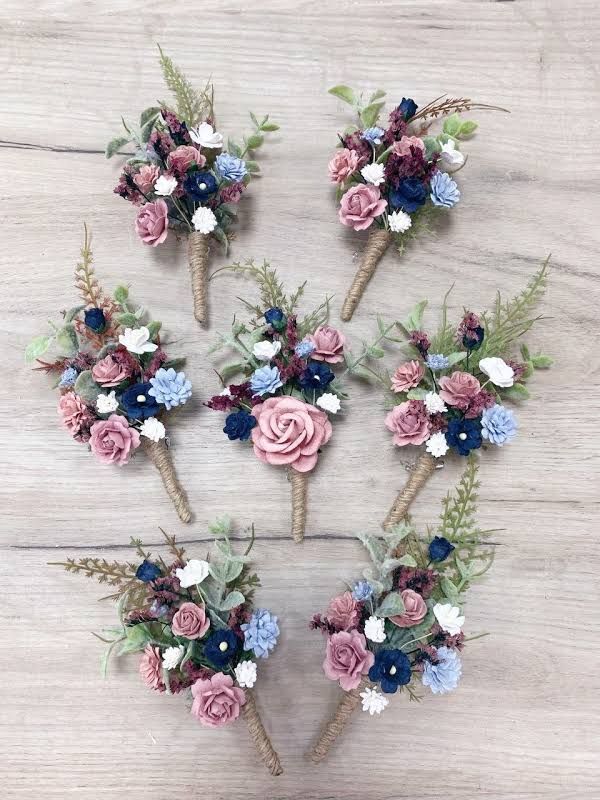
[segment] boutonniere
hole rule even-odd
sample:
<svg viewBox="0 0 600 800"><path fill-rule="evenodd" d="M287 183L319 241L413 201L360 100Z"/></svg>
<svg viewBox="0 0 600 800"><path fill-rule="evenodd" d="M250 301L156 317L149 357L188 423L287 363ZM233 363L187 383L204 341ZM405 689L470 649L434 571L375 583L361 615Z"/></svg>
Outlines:
<svg viewBox="0 0 600 800"><path fill-rule="evenodd" d="M368 237L359 268L344 302L341 317L344 322L350 320L379 262L392 243L402 252L409 241L428 229L437 216L456 205L461 197L458 184L453 176L467 161L460 149L461 141L473 135L478 123L462 119L460 114L475 109L505 110L468 99L440 97L420 109L412 99L404 98L390 114L387 123L378 124L385 102L385 91L377 90L366 102L349 87L341 85L329 89L330 93L352 106L358 116L357 124L350 125L340 137L338 149L329 164L329 178L337 187L338 214L340 222L356 231L368 231ZM433 122L444 118L442 130L437 135L429 131Z"/></svg>
<svg viewBox="0 0 600 800"><path fill-rule="evenodd" d="M136 148L134 155L128 159L114 192L138 207L135 229L142 242L154 247L164 242L170 231L188 236L188 256L191 278L195 317L203 326L208 323L207 298L210 241L217 241L227 251L232 234L231 228L237 216L237 205L251 180L260 170L254 154L262 145L266 133L278 130L278 126L266 116L260 120L251 112L253 131L239 144L232 139L225 140L216 123L213 85L209 80L201 90L196 90L183 74L159 47L161 66L165 82L175 99L174 107L164 103L146 109L141 113L138 126L123 121L124 133L109 142L105 151L108 159L131 142Z"/></svg>
<svg viewBox="0 0 600 800"><path fill-rule="evenodd" d="M185 493L177 478L168 446L167 424L173 410L187 403L192 393L191 383L181 369L186 359L169 357L160 336L161 322L147 320L145 310L131 302L127 286L118 286L111 297L105 293L97 280L92 262L91 239L86 228L80 262L75 269L75 283L81 299L80 304L65 312L60 325L51 324L50 332L33 340L26 349L26 362L38 361L38 368L54 377L53 387L59 392L58 411L63 426L76 441L87 445L92 454L103 464L125 466L139 448L144 451L158 470L166 490L182 522L191 522L191 513ZM56 358L51 361L41 359L50 348L56 349Z"/></svg>
<svg viewBox="0 0 600 800"><path fill-rule="evenodd" d="M410 700L421 700L423 688L435 694L443 694L455 690L462 674L461 653L465 644L463 607L466 590L493 564L494 546L485 542L486 531L481 531L474 520L478 484L476 459L469 459L462 478L455 492L443 500L440 522L434 534L419 535L410 522L404 521L381 536L358 535L372 560L361 578L349 584L346 591L332 599L325 614L313 617L311 628L322 631L326 637L325 675L339 684L344 693L333 716L325 726L310 756L315 763L322 761L358 706L371 716L382 713L389 705L393 695L404 694Z"/></svg>
<svg viewBox="0 0 600 800"><path fill-rule="evenodd" d="M229 540L230 522L225 518L210 528L216 539L214 555L208 559L189 558L174 537L163 533L171 555L168 561L148 552L139 540L131 539L138 560L120 562L97 558L68 559L54 564L63 567L69 572L93 578L114 590L108 599L117 601L118 623L97 637L108 645L102 662L104 676L110 657L141 653L138 663L139 676L148 689L165 694L183 694L191 701L191 715L204 727L219 728L243 717L260 757L272 775L282 774L280 762L261 721L254 694L258 663L273 651L279 635L278 618L267 610L253 607L253 594L260 581L249 565L249 552L254 540L253 529L250 545L244 554L235 553Z"/></svg>

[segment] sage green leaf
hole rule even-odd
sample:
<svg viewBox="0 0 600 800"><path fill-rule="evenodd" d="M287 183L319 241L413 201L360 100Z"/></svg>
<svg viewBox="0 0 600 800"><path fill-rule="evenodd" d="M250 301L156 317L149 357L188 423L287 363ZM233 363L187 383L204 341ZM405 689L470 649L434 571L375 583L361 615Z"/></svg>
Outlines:
<svg viewBox="0 0 600 800"><path fill-rule="evenodd" d="M443 126L443 132L455 138L459 132L461 128L461 121L459 115L455 113L445 119Z"/></svg>
<svg viewBox="0 0 600 800"><path fill-rule="evenodd" d="M65 323L72 322L75 318L85 307L85 305L79 305L69 309L65 315Z"/></svg>
<svg viewBox="0 0 600 800"><path fill-rule="evenodd" d="M378 100L384 97L385 97L386 93L384 90L378 89L373 92L373 93L370 98L369 103L373 103Z"/></svg>
<svg viewBox="0 0 600 800"><path fill-rule="evenodd" d="M478 123L471 121L466 120L461 123L458 133L456 135L461 138L465 138L471 136L475 131L478 127Z"/></svg>
<svg viewBox="0 0 600 800"><path fill-rule="evenodd" d="M530 395L526 387L522 384L517 383L513 385L513 386L503 390L502 393L503 397L516 401L528 399Z"/></svg>
<svg viewBox="0 0 600 800"><path fill-rule="evenodd" d="M360 533L356 536L367 550L373 563L378 566L385 560L385 550L381 542L377 537L364 533Z"/></svg>
<svg viewBox="0 0 600 800"><path fill-rule="evenodd" d="M215 239L222 245L226 254L228 253L229 247L229 240L225 232L221 226L218 226L213 229L212 234Z"/></svg>
<svg viewBox="0 0 600 800"><path fill-rule="evenodd" d="M375 102L363 109L360 115L364 127L367 128L374 126L378 119L381 110L385 104L384 102Z"/></svg>
<svg viewBox="0 0 600 800"><path fill-rule="evenodd" d="M242 150L238 144L234 141L232 139L228 139L228 151L235 156L239 158L242 154Z"/></svg>
<svg viewBox="0 0 600 800"><path fill-rule="evenodd" d="M447 357L449 364L449 366L453 366L466 358L466 352L455 352L448 355Z"/></svg>
<svg viewBox="0 0 600 800"><path fill-rule="evenodd" d="M372 358L379 359L383 358L386 354L382 348L376 346L372 346L368 348L368 356Z"/></svg>
<svg viewBox="0 0 600 800"><path fill-rule="evenodd" d="M409 554L404 554L401 558L397 559L399 566L404 566L408 567L413 568L417 566L417 562L413 556Z"/></svg>
<svg viewBox="0 0 600 800"><path fill-rule="evenodd" d="M140 127L142 127L150 121L154 121L161 112L160 107L149 107L141 112L140 117Z"/></svg>
<svg viewBox="0 0 600 800"><path fill-rule="evenodd" d="M531 362L533 366L537 369L546 369L551 367L553 363L553 359L551 357L542 355L540 354L531 358Z"/></svg>
<svg viewBox="0 0 600 800"><path fill-rule="evenodd" d="M186 360L185 358L175 358L177 359L172 359L168 361L163 364L163 369L167 370L171 368L175 370L175 371L179 371L185 366Z"/></svg>
<svg viewBox="0 0 600 800"><path fill-rule="evenodd" d="M119 151L121 147L125 146L131 140L127 137L114 137L107 145L105 151L105 156L108 160L113 156Z"/></svg>
<svg viewBox="0 0 600 800"><path fill-rule="evenodd" d="M154 637L143 623L142 624L125 627L126 640L120 649L118 654L122 655L143 650L148 642Z"/></svg>
<svg viewBox="0 0 600 800"><path fill-rule="evenodd" d="M116 302L120 304L126 303L128 299L129 293L128 286L120 285L115 288L113 295Z"/></svg>
<svg viewBox="0 0 600 800"><path fill-rule="evenodd" d="M150 334L150 340L153 341L155 340L163 324L159 321L151 321L147 326L148 330Z"/></svg>
<svg viewBox="0 0 600 800"><path fill-rule="evenodd" d="M248 149L253 150L258 148L264 143L264 138L261 134L257 133L252 135L246 140L246 144Z"/></svg>
<svg viewBox="0 0 600 800"><path fill-rule="evenodd" d="M224 611L229 611L241 605L245 602L245 598L243 594L237 590L229 593L225 598L220 605L219 610Z"/></svg>
<svg viewBox="0 0 600 800"><path fill-rule="evenodd" d="M422 300L414 307L410 313L408 318L404 324L404 327L409 331L419 330L422 325L424 312L427 305L428 300Z"/></svg>
<svg viewBox="0 0 600 800"><path fill-rule="evenodd" d="M255 174L260 172L260 167L257 161L251 160L245 162L248 172Z"/></svg>
<svg viewBox="0 0 600 800"><path fill-rule="evenodd" d="M56 334L56 341L58 346L65 354L70 355L78 350L79 344L77 334L72 323L68 323L60 329Z"/></svg>
<svg viewBox="0 0 600 800"><path fill-rule="evenodd" d="M357 99L354 92L350 87L343 85L336 85L328 90L328 94L329 93L337 97L347 103L351 105L357 105Z"/></svg>
<svg viewBox="0 0 600 800"><path fill-rule="evenodd" d="M267 132L272 132L276 131L280 129L280 126L275 123L271 122L264 122L260 127L261 130Z"/></svg>
<svg viewBox="0 0 600 800"><path fill-rule="evenodd" d="M118 314L116 317L119 324L125 327L136 327L138 323L138 318L133 313L129 312L124 312L126 313Z"/></svg>
<svg viewBox="0 0 600 800"><path fill-rule="evenodd" d="M428 136L424 136L423 140L425 147L425 155L428 161L434 153L440 151L440 145L436 137Z"/></svg>
<svg viewBox="0 0 600 800"><path fill-rule="evenodd" d="M49 336L38 336L30 342L25 351L25 361L29 363L35 360L44 354L48 349L54 337Z"/></svg>
<svg viewBox="0 0 600 800"><path fill-rule="evenodd" d="M424 400L428 392L423 389L413 388L407 392L407 398L413 400Z"/></svg>
<svg viewBox="0 0 600 800"><path fill-rule="evenodd" d="M375 615L381 617L389 617L404 614L405 608L402 598L398 592L390 592L383 600L375 610Z"/></svg>
<svg viewBox="0 0 600 800"><path fill-rule="evenodd" d="M98 397L101 392L101 388L93 381L91 370L86 370L78 375L73 388L76 394L80 395L84 401L90 405L94 406Z"/></svg>
<svg viewBox="0 0 600 800"><path fill-rule="evenodd" d="M440 582L440 586L446 597L453 603L457 603L459 594L458 588L450 579L446 577L442 577Z"/></svg>

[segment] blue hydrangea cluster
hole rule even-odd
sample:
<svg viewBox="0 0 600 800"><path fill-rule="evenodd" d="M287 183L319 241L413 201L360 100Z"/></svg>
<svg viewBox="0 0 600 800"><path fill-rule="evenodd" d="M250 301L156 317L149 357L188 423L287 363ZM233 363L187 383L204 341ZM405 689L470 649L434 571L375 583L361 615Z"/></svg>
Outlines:
<svg viewBox="0 0 600 800"><path fill-rule="evenodd" d="M262 396L266 394L272 394L283 385L278 367L272 367L267 365L256 370L252 375L250 379L250 384L251 390L254 395Z"/></svg>
<svg viewBox="0 0 600 800"><path fill-rule="evenodd" d="M509 442L515 437L517 430L517 422L512 411L499 404L496 404L490 408L484 410L481 421L482 433L483 437L492 443L501 446Z"/></svg>
<svg viewBox="0 0 600 800"><path fill-rule="evenodd" d="M297 356L301 358L306 358L312 354L315 350L315 346L310 340L304 339L297 344L294 351Z"/></svg>
<svg viewBox="0 0 600 800"><path fill-rule="evenodd" d="M157 403L164 405L168 411L173 407L179 406L185 404L192 394L192 384L186 377L184 372L177 372L172 368L167 369L161 368L156 373L154 377L150 379L151 388L149 389L148 394L156 399Z"/></svg>
<svg viewBox="0 0 600 800"><path fill-rule="evenodd" d="M446 172L436 172L430 182L430 198L433 204L440 207L452 208L460 199L460 192L456 183Z"/></svg>
<svg viewBox="0 0 600 800"><path fill-rule="evenodd" d="M462 664L459 655L455 650L443 646L437 649L438 664L434 664L428 661L425 662L424 670L422 680L423 685L429 687L434 694L443 694L454 690L457 686L462 673Z"/></svg>
<svg viewBox="0 0 600 800"><path fill-rule="evenodd" d="M372 144L377 145L381 144L382 138L385 132L382 128L375 126L365 129L362 133L362 139Z"/></svg>
<svg viewBox="0 0 600 800"><path fill-rule="evenodd" d="M64 388L73 386L77 378L79 373L75 368L71 367L67 367L62 373L58 384L59 388Z"/></svg>
<svg viewBox="0 0 600 800"><path fill-rule="evenodd" d="M445 356L441 354L431 354L426 358L426 363L430 370L435 371L443 371L449 367L449 359Z"/></svg>
<svg viewBox="0 0 600 800"><path fill-rule="evenodd" d="M276 646L278 637L280 632L278 624L278 618L269 611L264 609L258 609L253 613L249 622L241 625L241 629L244 633L244 651L253 651L255 656L261 658L268 658L269 653Z"/></svg>
<svg viewBox="0 0 600 800"><path fill-rule="evenodd" d="M373 587L368 581L364 580L359 580L355 585L353 589L352 594L353 599L357 602L361 602L365 601L370 598L373 594Z"/></svg>
<svg viewBox="0 0 600 800"><path fill-rule="evenodd" d="M228 153L223 153L217 156L215 163L218 174L224 180L234 182L241 182L247 174L247 169L245 161Z"/></svg>

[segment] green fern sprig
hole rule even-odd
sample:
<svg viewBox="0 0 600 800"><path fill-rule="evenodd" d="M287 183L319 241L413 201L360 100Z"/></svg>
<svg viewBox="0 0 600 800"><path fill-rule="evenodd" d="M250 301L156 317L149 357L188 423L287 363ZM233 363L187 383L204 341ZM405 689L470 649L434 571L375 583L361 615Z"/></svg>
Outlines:
<svg viewBox="0 0 600 800"><path fill-rule="evenodd" d="M228 271L248 277L255 281L259 287L260 297L260 304L253 304L239 297L239 299L253 315L252 324L256 325L266 309L274 307L280 308L288 315L294 313L304 293L306 282L300 285L293 293L288 296L285 291L284 286L275 269L266 260L260 265L256 265L253 259L247 259L244 263L236 262L215 272L213 276L222 271Z"/></svg>
<svg viewBox="0 0 600 800"><path fill-rule="evenodd" d="M475 522L477 491L480 485L478 479L478 464L475 457L471 456L467 460L466 468L454 492L449 492L442 501L442 512L440 516L439 535L444 537L454 544L460 544L463 539L472 536Z"/></svg>
<svg viewBox="0 0 600 800"><path fill-rule="evenodd" d="M158 44L160 56L160 65L166 85L176 100L176 112L178 117L184 121L190 128L196 125L206 117L214 118L214 111L213 107L214 95L213 86L209 79L203 90L197 92L182 72L164 52Z"/></svg>

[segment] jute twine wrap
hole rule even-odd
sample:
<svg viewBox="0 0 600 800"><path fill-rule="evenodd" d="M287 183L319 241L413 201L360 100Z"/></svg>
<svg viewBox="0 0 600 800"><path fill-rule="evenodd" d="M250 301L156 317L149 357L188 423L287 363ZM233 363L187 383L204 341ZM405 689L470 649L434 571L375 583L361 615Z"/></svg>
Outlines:
<svg viewBox="0 0 600 800"><path fill-rule="evenodd" d="M292 504L292 535L295 542L300 543L303 541L305 532L307 511L307 499L308 477L309 473L302 473L290 468L288 472L288 478L291 482Z"/></svg>
<svg viewBox="0 0 600 800"><path fill-rule="evenodd" d="M436 468L436 461L429 453L423 453L416 462L404 487L398 494L395 501L388 514L382 526L386 530L400 522L407 513L412 502L423 487Z"/></svg>
<svg viewBox="0 0 600 800"><path fill-rule="evenodd" d="M350 719L352 714L361 701L360 694L370 682L365 675L357 688L344 693L343 697L340 701L334 714L325 726L318 741L310 755L311 760L315 763L321 762L327 755L332 745L338 737L343 731Z"/></svg>
<svg viewBox="0 0 600 800"><path fill-rule="evenodd" d="M187 501L186 495L177 477L173 464L170 453L163 438L160 442L155 442L142 436L142 444L145 451L152 462L159 472L163 483L168 494L175 507L178 515L182 522L189 523L192 517L192 513Z"/></svg>
<svg viewBox="0 0 600 800"><path fill-rule="evenodd" d="M197 321L205 327L208 322L208 270L209 236L196 231L189 233L188 242L188 256L192 288L194 311L194 315Z"/></svg>
<svg viewBox="0 0 600 800"><path fill-rule="evenodd" d="M246 703L241 707L242 715L247 723L250 735L256 747L261 759L269 771L271 775L276 776L282 774L283 770L278 755L274 749L260 718L253 693L250 689L245 689L246 699Z"/></svg>
<svg viewBox="0 0 600 800"><path fill-rule="evenodd" d="M363 253L360 266L344 302L341 314L341 319L346 322L350 320L367 286L375 271L377 266L393 239L393 232L377 227L371 227L365 249Z"/></svg>

